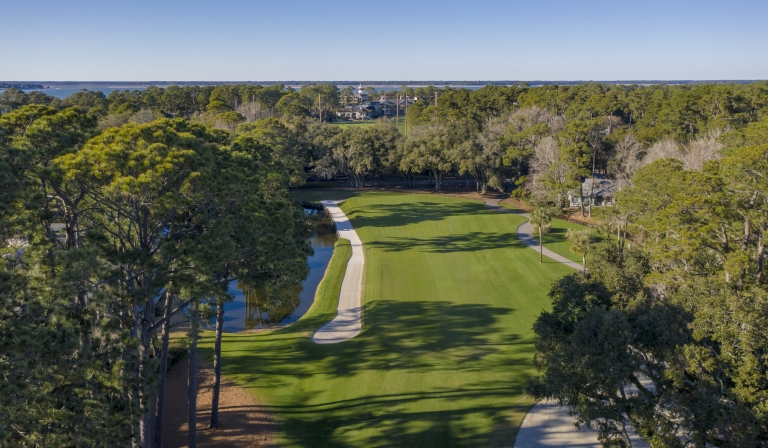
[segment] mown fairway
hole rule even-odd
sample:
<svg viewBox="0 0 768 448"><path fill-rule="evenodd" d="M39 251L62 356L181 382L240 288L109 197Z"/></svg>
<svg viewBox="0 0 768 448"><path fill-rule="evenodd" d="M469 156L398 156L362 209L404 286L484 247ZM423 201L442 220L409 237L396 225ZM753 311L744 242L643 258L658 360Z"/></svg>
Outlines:
<svg viewBox="0 0 768 448"><path fill-rule="evenodd" d="M223 374L251 390L271 411L281 425L276 438L279 446L350 447L394 446L509 446L531 402L522 392L528 378L536 372L531 363L533 353L531 325L540 311L548 306L547 292L552 281L572 270L554 262L538 264L538 254L518 242L514 231L524 218L517 215L494 213L479 203L442 196L393 193L368 193L349 199L343 207L365 244L366 267L364 290L363 332L354 339L337 345L317 345L310 341L311 332L333 316L341 278L350 247L338 247L318 296L319 302L303 320L282 330L258 334L225 336L223 348ZM211 357L212 334L207 334L203 341L204 355Z"/></svg>

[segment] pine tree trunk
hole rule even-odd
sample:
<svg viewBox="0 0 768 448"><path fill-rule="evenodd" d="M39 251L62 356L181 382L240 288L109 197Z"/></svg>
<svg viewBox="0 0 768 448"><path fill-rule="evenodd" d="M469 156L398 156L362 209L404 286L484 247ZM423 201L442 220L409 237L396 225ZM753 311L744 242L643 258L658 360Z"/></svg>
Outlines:
<svg viewBox="0 0 768 448"><path fill-rule="evenodd" d="M214 381L212 393L212 401L210 427L213 428L219 428L219 423L218 412L220 392L221 374L221 344L223 331L224 315L224 302L220 299L217 305L216 333L214 351Z"/></svg>
<svg viewBox="0 0 768 448"><path fill-rule="evenodd" d="M755 283L759 284L761 280L763 266L764 260L763 262L764 246L761 232L758 238L757 249L757 269Z"/></svg>
<svg viewBox="0 0 768 448"><path fill-rule="evenodd" d="M197 347L198 325L198 303L194 302L191 306L190 339L190 345L188 351L188 448L196 448L196 418L197 386L197 355L196 351Z"/></svg>
<svg viewBox="0 0 768 448"><path fill-rule="evenodd" d="M148 366L150 362L151 342L153 335L150 328L154 325L154 317L155 313L154 304L154 297L150 295L146 295L142 312L142 317L140 331L140 360L139 371L141 383L141 405L146 407L142 414L139 425L140 427L140 445L145 448L151 448L152 440L152 416L148 406L151 393L149 385L151 376L154 372L149 371Z"/></svg>
<svg viewBox="0 0 768 448"><path fill-rule="evenodd" d="M617 223L617 249L620 253L621 251L621 223L619 220Z"/></svg>
<svg viewBox="0 0 768 448"><path fill-rule="evenodd" d="M169 335L171 326L169 316L172 310L172 295L169 288L166 293L163 316L166 320L162 328L162 344L160 360L158 386L156 401L155 424L154 444L156 448L162 448L162 427L164 411L164 398L166 380L168 367L168 357Z"/></svg>
<svg viewBox="0 0 768 448"><path fill-rule="evenodd" d="M628 224L628 222L625 222L624 225L622 233L622 237L621 252L622 250L622 253L626 243L626 235Z"/></svg>

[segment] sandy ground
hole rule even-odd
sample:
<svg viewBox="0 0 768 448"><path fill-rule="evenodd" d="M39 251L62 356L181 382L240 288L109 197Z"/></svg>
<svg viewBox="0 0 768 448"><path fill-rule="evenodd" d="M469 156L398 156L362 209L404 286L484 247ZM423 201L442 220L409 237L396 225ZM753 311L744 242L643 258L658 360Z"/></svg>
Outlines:
<svg viewBox="0 0 768 448"><path fill-rule="evenodd" d="M199 448L252 447L260 448L273 446L273 436L275 424L272 418L254 399L246 390L222 378L219 411L220 429L209 429L212 394L213 370L211 366L199 363L200 370L198 377L197 445ZM173 366L167 377L166 402L163 436L163 446L170 448L188 447L188 428L187 371L188 367L187 356L181 361Z"/></svg>
<svg viewBox="0 0 768 448"><path fill-rule="evenodd" d="M337 310L337 314L334 319L319 328L312 337L313 342L320 344L331 344L346 341L358 335L361 330L361 296L364 261L362 242L343 211L337 205L339 201L325 200L323 204L332 217L337 229L340 238L349 239L352 249L352 254L348 262L344 277L342 281Z"/></svg>

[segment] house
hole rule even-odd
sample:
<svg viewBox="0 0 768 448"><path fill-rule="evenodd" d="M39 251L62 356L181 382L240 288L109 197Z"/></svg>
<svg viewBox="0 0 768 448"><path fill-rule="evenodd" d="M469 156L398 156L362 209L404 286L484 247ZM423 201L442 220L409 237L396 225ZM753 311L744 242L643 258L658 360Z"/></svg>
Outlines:
<svg viewBox="0 0 768 448"><path fill-rule="evenodd" d="M582 183L581 190L572 190L568 192L568 198L570 207L581 207L582 196L586 207L591 206L600 206L615 205L615 181L598 177L585 179L586 180Z"/></svg>
<svg viewBox="0 0 768 448"><path fill-rule="evenodd" d="M374 108L367 104L363 104L359 105L347 105L342 107L337 113L338 117L350 120L357 120L372 119L375 114L375 108Z"/></svg>
<svg viewBox="0 0 768 448"><path fill-rule="evenodd" d="M354 103L343 106L336 114L340 118L350 120L358 120L373 119L381 117L393 118L399 115L404 117L407 106L412 104L418 99L414 98L398 98L397 100L387 99L384 95L377 101L370 101L361 84L358 88L358 92L354 97Z"/></svg>

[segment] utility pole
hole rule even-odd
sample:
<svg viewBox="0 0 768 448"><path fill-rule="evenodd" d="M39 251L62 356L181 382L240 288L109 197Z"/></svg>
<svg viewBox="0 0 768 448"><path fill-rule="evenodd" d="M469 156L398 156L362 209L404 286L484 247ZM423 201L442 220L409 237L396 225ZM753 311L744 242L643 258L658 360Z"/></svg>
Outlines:
<svg viewBox="0 0 768 448"><path fill-rule="evenodd" d="M407 137L408 129L407 117L408 103L408 96L406 93L405 98L405 137Z"/></svg>
<svg viewBox="0 0 768 448"><path fill-rule="evenodd" d="M400 98L398 94L396 97L396 127L399 131L399 102Z"/></svg>
<svg viewBox="0 0 768 448"><path fill-rule="evenodd" d="M439 92L435 91L435 122L437 125L438 113L437 109L438 105L438 93Z"/></svg>
<svg viewBox="0 0 768 448"><path fill-rule="evenodd" d="M320 122L322 125L322 113L321 98L321 94L318 94L319 115Z"/></svg>

